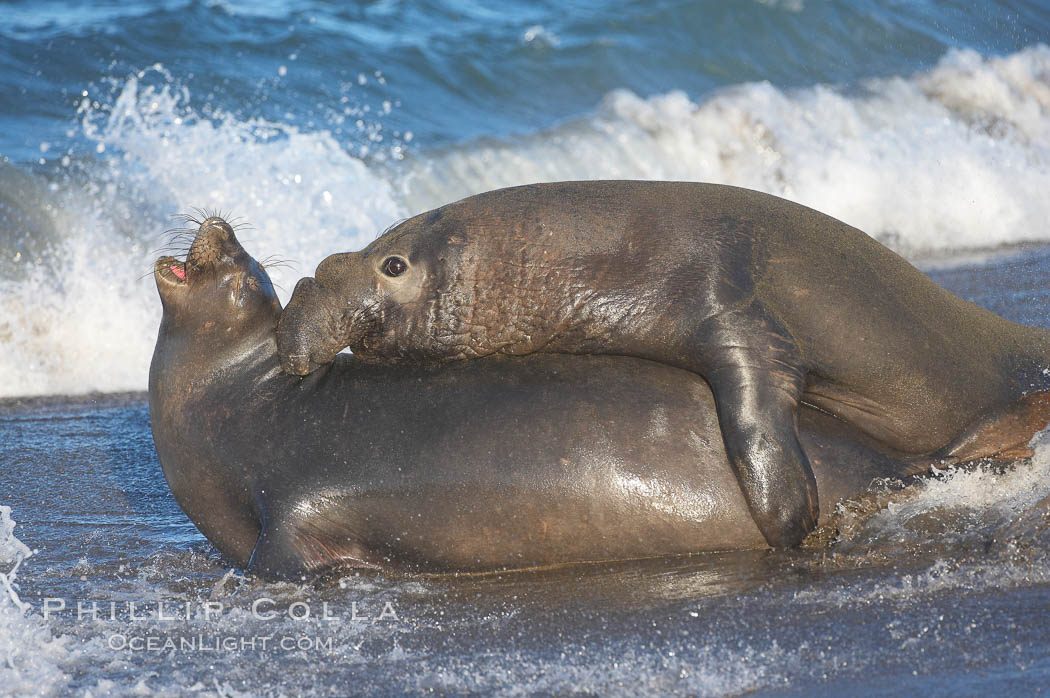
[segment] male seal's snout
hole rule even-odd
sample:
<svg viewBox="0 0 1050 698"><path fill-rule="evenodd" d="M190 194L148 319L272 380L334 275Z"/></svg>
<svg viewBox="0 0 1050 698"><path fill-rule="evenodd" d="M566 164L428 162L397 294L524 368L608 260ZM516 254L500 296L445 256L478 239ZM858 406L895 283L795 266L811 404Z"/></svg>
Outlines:
<svg viewBox="0 0 1050 698"><path fill-rule="evenodd" d="M352 286L362 279L364 271L362 267L362 255L358 252L349 252L329 255L315 269L314 277L321 286L334 292L341 291L345 293L350 291Z"/></svg>
<svg viewBox="0 0 1050 698"><path fill-rule="evenodd" d="M278 351L282 367L289 374L304 376L332 362L341 349L349 347L360 361L368 361L370 357L365 344L374 329L377 292L375 278L378 272L362 252L332 254L317 266L314 277L303 278L296 286L279 322L277 337Z"/></svg>
<svg viewBox="0 0 1050 698"><path fill-rule="evenodd" d="M277 345L283 371L295 375L306 376L328 361L318 361L314 358L322 356L331 342L325 334L332 324L330 317L338 309L330 307L333 299L332 294L321 286L314 278L306 277L298 282L277 326Z"/></svg>

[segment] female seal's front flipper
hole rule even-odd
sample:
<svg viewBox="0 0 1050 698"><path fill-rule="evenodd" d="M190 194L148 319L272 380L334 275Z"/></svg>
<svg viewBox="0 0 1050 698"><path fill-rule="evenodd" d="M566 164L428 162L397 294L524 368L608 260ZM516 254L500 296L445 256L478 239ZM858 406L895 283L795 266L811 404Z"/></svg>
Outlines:
<svg viewBox="0 0 1050 698"><path fill-rule="evenodd" d="M805 377L796 345L776 321L752 307L743 313L731 312L709 319L704 329L708 337L700 351L705 368L702 372L712 388L726 452L758 528L771 546L778 548L796 546L815 528L819 513L816 479L798 437L797 418Z"/></svg>
<svg viewBox="0 0 1050 698"><path fill-rule="evenodd" d="M355 543L345 528L345 522L333 517L319 516L317 521L297 519L295 515L288 515L280 512L265 522L247 566L247 571L269 580L297 581L331 569L348 567L353 568L376 568L363 548Z"/></svg>

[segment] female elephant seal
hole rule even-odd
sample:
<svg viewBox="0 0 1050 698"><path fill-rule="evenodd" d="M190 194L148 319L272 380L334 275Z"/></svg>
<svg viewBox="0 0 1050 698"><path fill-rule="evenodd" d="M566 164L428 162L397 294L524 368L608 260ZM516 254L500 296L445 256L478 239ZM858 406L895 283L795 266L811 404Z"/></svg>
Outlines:
<svg viewBox="0 0 1050 698"><path fill-rule="evenodd" d="M1050 418L1046 397L1025 395L1047 388L1048 332L1013 324L943 290L910 264L862 232L812 209L769 195L729 186L693 183L608 181L535 184L477 195L409 219L358 252L331 256L318 267L315 278L299 282L277 335L283 364L291 373L306 374L348 345L360 359L373 362L439 361L497 354L563 353L628 355L654 360L702 374L714 392L725 447L756 522L770 545L796 545L817 519L818 501L811 465L797 438L796 417L801 400L830 412L901 452L957 458L1005 456L1018 452Z"/></svg>
<svg viewBox="0 0 1050 698"><path fill-rule="evenodd" d="M239 244L227 223L213 217L202 224L184 263L168 256L157 261L155 275L164 310L149 377L150 417L159 460L177 501L197 527L233 562L265 577L297 578L334 567L365 566L418 572L479 571L761 547L765 542L751 518L722 448L710 391L700 378L683 370L636 358L539 356L425 367L383 367L343 355L304 380L280 371L274 334L281 310L267 274ZM821 494L829 503L863 490L874 477L903 475L923 468L866 446L864 436L829 415L803 408L799 426Z"/></svg>

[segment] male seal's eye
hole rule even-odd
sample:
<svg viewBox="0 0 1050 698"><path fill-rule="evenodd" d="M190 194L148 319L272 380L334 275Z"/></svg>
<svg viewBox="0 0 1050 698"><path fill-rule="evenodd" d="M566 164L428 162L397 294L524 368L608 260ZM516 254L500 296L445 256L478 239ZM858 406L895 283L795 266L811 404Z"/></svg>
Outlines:
<svg viewBox="0 0 1050 698"><path fill-rule="evenodd" d="M404 273L407 269L407 264L405 260L399 257L389 257L384 262L382 268L383 273L391 277L396 277Z"/></svg>

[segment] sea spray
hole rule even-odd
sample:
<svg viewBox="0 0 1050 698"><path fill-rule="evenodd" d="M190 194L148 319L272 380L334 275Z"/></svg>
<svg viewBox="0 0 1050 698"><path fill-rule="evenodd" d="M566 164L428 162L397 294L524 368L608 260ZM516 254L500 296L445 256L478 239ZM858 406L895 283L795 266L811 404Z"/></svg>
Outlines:
<svg viewBox="0 0 1050 698"><path fill-rule="evenodd" d="M859 582L840 590L802 590L793 595L796 601L824 605L830 602L842 606L894 600L899 603L926 604L929 596L949 592L983 593L1050 582L1050 430L1041 431L1033 440L1034 457L1009 463L984 462L934 471L905 487L877 483L872 492L880 507L865 506L861 497L856 507L847 502L837 504L839 537L829 543L823 556L810 562L817 568L855 569L862 566L896 567L901 573L890 581Z"/></svg>
<svg viewBox="0 0 1050 698"><path fill-rule="evenodd" d="M109 105L85 97L79 109L83 134L97 143L100 160L75 161L56 175L47 195L60 213L48 213L39 226L58 230L48 258L21 267L19 276L0 277L0 397L144 389L161 309L150 272L153 260L169 240L161 232L176 225L171 215L203 207L226 210L250 224L239 237L260 260L272 256L292 262L270 270L280 296L286 301L297 278L310 272L330 251L360 247L402 214L389 183L358 159L343 151L329 132L304 133L291 126L219 115L216 121L202 118L190 107L188 91L179 87L160 65L126 78ZM14 232L0 230L0 238Z"/></svg>
<svg viewBox="0 0 1050 698"><path fill-rule="evenodd" d="M40 615L32 610L30 604L21 599L18 592L17 572L21 564L32 555L31 549L13 535L16 523L11 517L11 507L0 505L0 567L6 571L0 572L0 694L9 695L47 694L64 685L68 678L59 666L68 656L64 638L52 638L51 631Z"/></svg>
<svg viewBox="0 0 1050 698"><path fill-rule="evenodd" d="M956 466L943 471L935 471L914 485L914 491L896 501L891 500L886 508L872 516L866 523L864 537L870 540L892 535L895 545L923 546L944 545L972 539L974 529L1004 540L1026 526L1025 517L1046 515L1046 503L1050 493L1050 433L1045 429L1032 440L1035 454L1032 458L1008 464L984 463L974 466ZM1050 581L1050 567L1043 572Z"/></svg>

